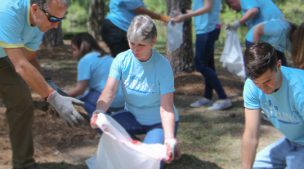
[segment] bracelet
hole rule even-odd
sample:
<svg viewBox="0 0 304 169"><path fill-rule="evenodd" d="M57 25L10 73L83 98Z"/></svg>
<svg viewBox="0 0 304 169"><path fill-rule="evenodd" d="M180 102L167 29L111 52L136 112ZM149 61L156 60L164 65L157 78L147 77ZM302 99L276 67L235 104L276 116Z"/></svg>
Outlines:
<svg viewBox="0 0 304 169"><path fill-rule="evenodd" d="M106 114L104 113L106 112L101 109L97 109L92 113L95 114L99 114L101 113Z"/></svg>

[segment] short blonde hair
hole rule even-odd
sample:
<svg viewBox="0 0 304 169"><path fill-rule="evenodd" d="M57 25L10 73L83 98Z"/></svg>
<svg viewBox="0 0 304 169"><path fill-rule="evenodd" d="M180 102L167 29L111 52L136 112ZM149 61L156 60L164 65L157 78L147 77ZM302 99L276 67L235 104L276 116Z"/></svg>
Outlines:
<svg viewBox="0 0 304 169"><path fill-rule="evenodd" d="M146 15L139 15L135 17L134 17L128 29L127 36L127 37L129 41L144 42L150 42L157 37L157 32L155 24L152 19L152 18Z"/></svg>

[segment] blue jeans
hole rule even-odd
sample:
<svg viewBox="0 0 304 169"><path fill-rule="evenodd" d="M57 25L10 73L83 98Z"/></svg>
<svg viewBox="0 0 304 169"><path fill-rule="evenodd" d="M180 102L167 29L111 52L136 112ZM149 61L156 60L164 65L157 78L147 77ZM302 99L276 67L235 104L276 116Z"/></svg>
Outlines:
<svg viewBox="0 0 304 169"><path fill-rule="evenodd" d="M283 66L289 66L287 64L287 60L284 53L280 51L276 50L277 54L277 58L280 59ZM246 46L246 49L250 48L254 43L250 42L246 40L245 42ZM247 58L244 58L244 62L245 60Z"/></svg>
<svg viewBox="0 0 304 169"><path fill-rule="evenodd" d="M286 138L284 138L268 146L257 154L253 169L298 169L303 168L304 164L303 165L304 157L304 145L301 145L290 141Z"/></svg>
<svg viewBox="0 0 304 169"><path fill-rule="evenodd" d="M215 42L218 38L220 33L220 29L216 28L216 29L210 32L201 34L197 34L196 36L195 61L195 65L197 70L204 76L205 80L205 90L204 97L209 98L207 99L212 99L213 89L215 89L219 99L226 99L227 97L223 88L220 81L219 80L216 73L214 61L214 54Z"/></svg>
<svg viewBox="0 0 304 169"><path fill-rule="evenodd" d="M80 100L84 102L84 108L87 112L90 118L91 118L92 114L96 109L96 104L99 97L101 93L102 92L100 92L96 90L91 89L87 94L79 98Z"/></svg>
<svg viewBox="0 0 304 169"><path fill-rule="evenodd" d="M112 117L132 136L130 137L136 138L136 135L143 134L145 134L146 135L143 141L143 142L148 144L157 143L163 144L164 142L164 134L162 126L162 124L160 123L155 124L151 125L143 125L139 123L133 115L132 113L128 112L123 112L112 115ZM175 125L175 136L176 134L177 129L178 125L178 122L176 122Z"/></svg>
<svg viewBox="0 0 304 169"><path fill-rule="evenodd" d="M145 134L145 137L143 141L144 143L151 144L158 143L163 144L164 142L164 133L163 128L161 123L159 123L151 125L144 125L140 124L132 114L133 113L127 112L123 112L116 114L112 115L112 116L133 138L136 138L136 135L141 134ZM177 130L178 126L178 122L175 122L175 137ZM160 167L162 169L164 168L164 162L161 162Z"/></svg>

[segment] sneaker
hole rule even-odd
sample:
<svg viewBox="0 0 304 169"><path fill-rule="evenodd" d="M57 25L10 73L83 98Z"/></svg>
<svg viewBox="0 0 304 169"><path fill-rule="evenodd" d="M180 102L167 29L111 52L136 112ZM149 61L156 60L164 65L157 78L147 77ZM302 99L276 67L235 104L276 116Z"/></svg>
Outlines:
<svg viewBox="0 0 304 169"><path fill-rule="evenodd" d="M214 111L219 110L223 110L228 108L232 106L231 100L229 99L223 99L219 100L216 100L218 101L214 102L212 106L208 107L208 110Z"/></svg>
<svg viewBox="0 0 304 169"><path fill-rule="evenodd" d="M195 108L203 106L209 105L213 102L211 100L204 97L202 99L198 100L195 102L190 104L191 107L195 107Z"/></svg>

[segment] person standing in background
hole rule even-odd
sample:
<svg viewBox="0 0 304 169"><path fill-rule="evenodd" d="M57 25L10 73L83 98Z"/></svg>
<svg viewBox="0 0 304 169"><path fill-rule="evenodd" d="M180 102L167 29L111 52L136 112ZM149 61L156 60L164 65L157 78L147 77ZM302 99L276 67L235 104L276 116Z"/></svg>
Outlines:
<svg viewBox="0 0 304 169"><path fill-rule="evenodd" d="M188 10L186 14L182 14L175 17L173 19L174 22L180 22L187 19L194 17L194 22L196 34L195 51L195 65L197 70L204 76L205 80L205 88L204 97L191 104L190 106L193 107L209 106L207 110L221 110L226 109L232 106L231 100L227 98L227 96L216 73L214 59L214 55L215 43L219 36L221 27L219 17L221 6L221 0L193 0L192 11ZM212 104L213 90L215 90L218 96L218 100L213 103Z"/></svg>

